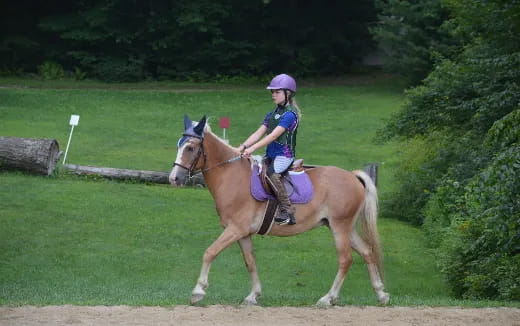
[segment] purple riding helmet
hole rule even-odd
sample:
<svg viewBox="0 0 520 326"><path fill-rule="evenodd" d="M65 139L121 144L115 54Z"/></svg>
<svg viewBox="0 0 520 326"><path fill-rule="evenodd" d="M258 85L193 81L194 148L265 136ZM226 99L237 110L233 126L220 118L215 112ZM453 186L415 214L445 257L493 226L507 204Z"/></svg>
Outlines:
<svg viewBox="0 0 520 326"><path fill-rule="evenodd" d="M296 83L294 79L290 76L286 74L279 74L272 79L270 83L266 88L267 89L287 89L293 92L294 93L296 93Z"/></svg>

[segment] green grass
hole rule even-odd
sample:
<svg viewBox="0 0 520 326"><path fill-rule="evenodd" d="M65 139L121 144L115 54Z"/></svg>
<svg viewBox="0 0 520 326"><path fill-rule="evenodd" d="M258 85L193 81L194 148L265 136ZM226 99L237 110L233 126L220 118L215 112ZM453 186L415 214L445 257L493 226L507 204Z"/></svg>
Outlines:
<svg viewBox="0 0 520 326"><path fill-rule="evenodd" d="M204 189L178 189L163 185L116 182L68 175L60 171L49 178L14 172L0 172L0 304L160 305L187 304L199 272L203 252L221 232L211 195ZM56 138L64 150L69 131L68 121L71 113L82 115L69 152L69 161L75 164L168 171L175 156L176 142L182 131L182 116L186 111L194 120L207 113L212 119L214 131L221 135L216 122L219 116L230 115L232 125L227 134L234 145L238 144L256 128L271 105L268 93L259 85L254 89L248 86L208 85L206 90L176 92L137 84L134 90L122 89L111 83L106 90L95 87L75 89L84 84L75 83L78 87L54 87L8 88L0 89L0 136ZM330 81L328 85L308 83L299 90L298 99L304 113L297 153L309 163L335 165L349 169L359 168L368 162L380 162L380 194L383 199L393 191L393 173L398 157L399 144L374 145L371 140L385 118L398 110L402 102L401 90L385 80L373 84ZM256 258L263 287L262 305L271 306L285 305L300 306L312 305L328 291L336 272L336 255L328 229L322 228L290 238L255 237ZM385 219L383 211L379 225L385 255L386 283L393 305L465 305L469 306L514 305L504 302L461 301L451 298L420 230L398 221ZM239 304L249 292L249 278L238 246L234 245L219 256L212 266L208 295L202 304ZM377 305L364 264L357 254L344 285L339 305ZM201 85L170 84L192 90Z"/></svg>
<svg viewBox="0 0 520 326"><path fill-rule="evenodd" d="M0 90L0 134L4 136L56 138L64 151L70 131L68 123L71 114L80 114L80 123L75 129L68 157L70 163L133 169L168 171L175 156L176 144L182 130L184 113L188 113L193 120L199 119L206 113L215 132L222 136L222 132L218 127L218 117L231 116L231 128L226 132L233 145L238 145L259 126L264 116L272 107L270 96L261 83L256 88L242 87L235 89L205 90L193 92L178 91L191 88L182 83L180 88L174 88L169 92L159 89L149 89L147 85L131 90L89 88L85 89L5 88ZM334 165L348 169L362 168L367 162L380 162L382 170L391 170L396 161L395 153L399 144L376 145L371 142L375 131L402 104L401 91L390 83L377 86L366 85L356 86L334 84L330 87L301 87L297 99L304 112L298 140L298 156L303 157L309 164ZM382 179L392 174L381 171Z"/></svg>

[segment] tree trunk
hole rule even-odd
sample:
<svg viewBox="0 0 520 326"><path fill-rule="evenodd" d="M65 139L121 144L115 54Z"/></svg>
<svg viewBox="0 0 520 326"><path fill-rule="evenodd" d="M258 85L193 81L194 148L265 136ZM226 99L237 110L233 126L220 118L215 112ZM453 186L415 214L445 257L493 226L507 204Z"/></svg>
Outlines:
<svg viewBox="0 0 520 326"><path fill-rule="evenodd" d="M135 180L145 182L169 184L169 172L163 172L140 170L135 170L111 168L104 167L86 166L71 164L65 164L63 167L79 175L96 175L112 179L129 180ZM188 185L194 185L204 187L205 183L202 174L199 173L192 178Z"/></svg>
<svg viewBox="0 0 520 326"><path fill-rule="evenodd" d="M57 140L53 139L37 139L10 137L0 137L0 169L5 170L22 170L44 175L48 175L52 174L55 168L61 154Z"/></svg>

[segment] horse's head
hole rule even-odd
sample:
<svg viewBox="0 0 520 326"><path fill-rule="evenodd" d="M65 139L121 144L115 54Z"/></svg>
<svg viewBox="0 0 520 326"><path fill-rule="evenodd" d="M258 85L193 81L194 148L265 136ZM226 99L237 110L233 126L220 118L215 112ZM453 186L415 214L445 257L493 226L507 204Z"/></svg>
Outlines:
<svg viewBox="0 0 520 326"><path fill-rule="evenodd" d="M186 114L184 117L184 131L182 136L179 140L177 146L177 156L175 161L173 164L173 168L169 176L170 184L177 186L182 186L186 184L193 175L195 171L201 170L204 166L205 162L204 152L202 144L204 137L204 128L206 125L206 115L197 123L192 122Z"/></svg>

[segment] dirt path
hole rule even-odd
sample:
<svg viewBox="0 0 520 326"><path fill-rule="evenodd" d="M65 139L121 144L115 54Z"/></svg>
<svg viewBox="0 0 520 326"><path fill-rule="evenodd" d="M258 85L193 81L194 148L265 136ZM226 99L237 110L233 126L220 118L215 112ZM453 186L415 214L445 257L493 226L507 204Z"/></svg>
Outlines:
<svg viewBox="0 0 520 326"><path fill-rule="evenodd" d="M162 307L95 306L65 306L40 307L29 306L17 307L0 307L0 326L21 325L27 326L40 325L176 325L194 326L199 325L296 325L300 326L313 325L432 325L511 326L520 326L520 309L512 308L462 308L452 307L446 308L412 307L336 307L327 309L284 307L243 307L221 306L198 307L188 306Z"/></svg>

